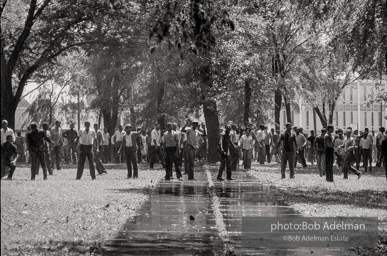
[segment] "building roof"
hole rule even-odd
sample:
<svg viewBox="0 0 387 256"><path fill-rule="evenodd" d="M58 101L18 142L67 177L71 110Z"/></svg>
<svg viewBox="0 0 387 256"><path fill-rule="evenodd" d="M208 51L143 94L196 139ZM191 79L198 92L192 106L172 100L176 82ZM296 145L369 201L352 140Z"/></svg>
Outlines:
<svg viewBox="0 0 387 256"><path fill-rule="evenodd" d="M16 107L21 108L27 108L31 105L30 104L25 98L22 98L18 104L18 106Z"/></svg>

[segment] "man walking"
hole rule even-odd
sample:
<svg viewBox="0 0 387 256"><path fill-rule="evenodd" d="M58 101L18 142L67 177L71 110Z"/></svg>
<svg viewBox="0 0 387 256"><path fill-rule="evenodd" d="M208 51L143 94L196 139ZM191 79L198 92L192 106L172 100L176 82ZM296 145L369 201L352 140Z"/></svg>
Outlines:
<svg viewBox="0 0 387 256"><path fill-rule="evenodd" d="M163 158L160 147L161 138L160 129L160 125L158 124L156 124L155 128L152 130L151 135L151 139L150 158L150 167L151 171L154 167L154 163L156 162L156 155L157 155L164 169L165 166Z"/></svg>
<svg viewBox="0 0 387 256"><path fill-rule="evenodd" d="M35 176L38 170L40 164L43 170L43 177L45 181L47 178L47 169L44 154L46 147L44 140L51 144L55 144L55 142L51 140L47 137L45 132L42 130L39 131L37 127L37 122L32 122L30 128L31 126L31 130L27 136L27 141L28 151L30 152L31 162L31 180L35 180Z"/></svg>
<svg viewBox="0 0 387 256"><path fill-rule="evenodd" d="M304 153L304 149L306 145L306 139L302 132L303 129L302 128L298 128L296 131L297 148L297 152L296 157L294 164L294 166L295 168L297 164L297 160L301 163L304 168L308 167L307 166Z"/></svg>
<svg viewBox="0 0 387 256"><path fill-rule="evenodd" d="M167 123L167 130L164 134L164 147L166 155L166 159L165 163L166 167L166 171L165 180L169 180L174 177L173 176L172 168L174 163L175 167L177 179L182 180L182 176L179 165L178 160L178 148L179 142L178 133L172 130L172 123Z"/></svg>
<svg viewBox="0 0 387 256"><path fill-rule="evenodd" d="M245 170L249 171L251 168L251 163L253 155L252 154L254 153L252 153L254 146L254 139L252 135L251 134L251 128L250 126L246 126L245 130L245 134L243 134L239 142L239 146L242 148L243 156L243 165Z"/></svg>
<svg viewBox="0 0 387 256"><path fill-rule="evenodd" d="M260 125L260 130L258 131L256 136L258 141L258 156L259 162L262 166L264 164L265 160L265 147L264 143L266 136L265 138L265 134L264 130L265 126L264 125Z"/></svg>
<svg viewBox="0 0 387 256"><path fill-rule="evenodd" d="M125 125L125 134L123 137L123 142L121 145L121 147L118 152L120 154L124 149L125 153L125 158L127 166L127 172L128 170L127 177L128 179L133 177L134 178L138 178L138 174L137 157L136 153L137 151L137 145L136 141L137 137L139 137L141 133L141 130L137 132L135 131L131 132L132 128L130 124L126 124L128 125ZM133 176L132 173L132 166L133 168Z"/></svg>
<svg viewBox="0 0 387 256"><path fill-rule="evenodd" d="M230 132L231 130L231 126L232 125L228 124L225 126L225 130L224 132L221 136L220 145L219 144L220 149L221 159L221 164L218 172L217 179L219 181L223 181L224 179L222 178L224 169L226 168L226 172L227 180L235 180L230 176L232 176L231 161L231 155L230 151L235 149L231 141L231 136Z"/></svg>
<svg viewBox="0 0 387 256"><path fill-rule="evenodd" d="M99 175L107 174L107 172L104 167L101 159L102 149L103 142L104 138L102 131L99 129L99 125L98 124L94 124L94 130L96 134L95 146L93 150L94 156L94 160L96 165L96 169Z"/></svg>
<svg viewBox="0 0 387 256"><path fill-rule="evenodd" d="M53 129L51 129L51 133L52 139L54 142L55 143L53 149L56 166L57 170L61 170L61 158L60 156L61 148L63 144L62 130L61 126L61 122L57 120L55 123L55 128Z"/></svg>
<svg viewBox="0 0 387 256"><path fill-rule="evenodd" d="M372 136L370 136L368 128L365 128L365 132L364 133L361 137L359 147L360 145L360 149L362 156L364 172L367 172L368 164L369 163L370 164L369 169L370 173L372 170Z"/></svg>
<svg viewBox="0 0 387 256"><path fill-rule="evenodd" d="M194 163L196 151L198 150L198 144L199 136L203 135L203 133L197 130L198 126L198 121L194 120L196 121L192 121L191 126L190 128L185 126L189 125L188 124L188 123L184 126L182 130L186 132L187 136L187 162L188 180L194 180ZM231 125L230 128L231 130Z"/></svg>
<svg viewBox="0 0 387 256"><path fill-rule="evenodd" d="M345 154L343 167L344 179L348 179L348 173L349 169L351 171L358 176L358 180L361 176L361 172L353 167L352 164L353 161L355 156L355 151L354 153L355 148L356 148L354 139L351 137L352 133L352 128L348 127L346 133L346 137L344 141L344 145Z"/></svg>
<svg viewBox="0 0 387 256"><path fill-rule="evenodd" d="M63 133L63 137L67 139L68 141L68 149L69 149L68 153L69 161L75 164L77 163L76 152L76 147L77 147L76 143L75 143L78 137L78 134L76 130L74 130L74 123L71 123L70 125L70 129L67 131Z"/></svg>
<svg viewBox="0 0 387 256"><path fill-rule="evenodd" d="M283 143L282 151L281 168L281 179L285 179L285 173L287 162L289 163L290 174L290 178L295 178L294 167L294 162L293 164L294 156L294 152L297 147L297 143L296 138L294 133L292 133L292 128L291 123L287 123L286 126L286 131L281 134L277 145L277 152L281 142Z"/></svg>
<svg viewBox="0 0 387 256"><path fill-rule="evenodd" d="M325 145L326 169L326 181L331 182L335 181L334 180L333 177L333 173L334 153L334 138L332 134L332 133L334 129L333 125L329 124L327 127L327 133L324 138Z"/></svg>
<svg viewBox="0 0 387 256"><path fill-rule="evenodd" d="M80 151L78 165L76 180L80 180L82 176L86 159L86 157L88 158L90 173L92 180L96 179L94 163L93 158L93 145L96 146L94 141L96 138L96 133L92 130L90 130L90 122L87 121L83 124L85 125L85 129L80 131L79 134L77 141L80 145L79 150ZM97 152L100 149L96 149Z"/></svg>

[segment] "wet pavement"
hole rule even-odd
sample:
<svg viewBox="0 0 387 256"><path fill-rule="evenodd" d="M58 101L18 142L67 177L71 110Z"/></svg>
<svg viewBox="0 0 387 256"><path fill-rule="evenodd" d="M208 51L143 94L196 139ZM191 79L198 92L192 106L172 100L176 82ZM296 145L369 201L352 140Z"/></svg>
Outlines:
<svg viewBox="0 0 387 256"><path fill-rule="evenodd" d="M253 217L258 216L266 217L285 216L300 216L290 207L285 205L284 199L276 195L276 191L245 172L241 171L235 172L232 176L237 180L216 182L217 167L197 166L195 174L196 181L180 181L176 179L169 181L162 180L153 190L149 191L149 201L138 211L136 216L129 219L123 226L117 236L105 243L106 255L348 255L349 251L329 251L324 248L303 248L293 249L243 248L242 243L242 217L247 216Z"/></svg>

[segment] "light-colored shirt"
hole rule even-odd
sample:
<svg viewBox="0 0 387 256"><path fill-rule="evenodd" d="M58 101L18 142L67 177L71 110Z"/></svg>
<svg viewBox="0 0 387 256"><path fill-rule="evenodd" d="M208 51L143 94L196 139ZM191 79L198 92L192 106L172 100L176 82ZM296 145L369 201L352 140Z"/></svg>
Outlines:
<svg viewBox="0 0 387 256"><path fill-rule="evenodd" d="M168 131L164 133L164 139L165 147L176 147L176 145L178 144L178 140L179 141L177 132L173 131L170 132Z"/></svg>
<svg viewBox="0 0 387 256"><path fill-rule="evenodd" d="M51 130L52 142L53 140L55 144L53 145L58 146L63 144L62 132L62 128L60 127L56 127L52 129Z"/></svg>
<svg viewBox="0 0 387 256"><path fill-rule="evenodd" d="M353 138L351 137L347 138L346 138L344 142L345 153L346 152L347 152L349 147L354 146L355 144L355 142Z"/></svg>
<svg viewBox="0 0 387 256"><path fill-rule="evenodd" d="M265 139L265 134L264 130L259 130L256 135L257 140L263 142Z"/></svg>
<svg viewBox="0 0 387 256"><path fill-rule="evenodd" d="M160 131L159 131L155 129L153 129L151 133L151 146L155 146L160 146ZM155 145L155 141L156 141L156 145Z"/></svg>
<svg viewBox="0 0 387 256"><path fill-rule="evenodd" d="M299 135L296 134L297 149L299 150L300 149L303 147L305 142L306 142L306 140L305 136L301 133L297 134Z"/></svg>
<svg viewBox="0 0 387 256"><path fill-rule="evenodd" d="M95 131L91 130L88 131L90 132L86 132L86 130L82 130L79 132L80 136L79 143L82 145L93 145L95 138L96 140L96 135Z"/></svg>
<svg viewBox="0 0 387 256"><path fill-rule="evenodd" d="M107 132L108 133L104 133L104 140L103 145L107 146L108 145L109 145L110 134Z"/></svg>
<svg viewBox="0 0 387 256"><path fill-rule="evenodd" d="M239 140L239 136L235 130L231 130L230 133L230 138L232 143L237 144Z"/></svg>
<svg viewBox="0 0 387 256"><path fill-rule="evenodd" d="M12 135L13 139L13 141L15 141L15 137L14 132L12 129L8 128L6 129L8 130L4 130L2 127L1 130L1 145L6 142L6 138L8 135Z"/></svg>
<svg viewBox="0 0 387 256"><path fill-rule="evenodd" d="M378 144L376 145L380 146L381 146L381 145L385 138L385 135L381 132L379 132L376 137L378 140Z"/></svg>
<svg viewBox="0 0 387 256"><path fill-rule="evenodd" d="M114 136L116 140L116 142L120 142L121 141L122 143L123 137L125 135L124 131L121 131L117 130L114 134Z"/></svg>
<svg viewBox="0 0 387 256"><path fill-rule="evenodd" d="M203 135L202 134L200 131L191 129L192 128L186 128L187 134L187 144L192 146L197 149L198 149L198 144L199 136Z"/></svg>
<svg viewBox="0 0 387 256"><path fill-rule="evenodd" d="M265 137L264 142L265 145L270 145L270 140L272 136L270 135L272 134L267 131L269 130L264 130Z"/></svg>
<svg viewBox="0 0 387 256"><path fill-rule="evenodd" d="M367 138L361 138L360 143L360 147L362 147L362 149L370 149L372 145L372 137L371 139L368 135Z"/></svg>
<svg viewBox="0 0 387 256"><path fill-rule="evenodd" d="M251 134L248 137L245 133L241 138L239 142L239 145L242 146L243 149L248 150L253 149L254 147L255 140L253 138Z"/></svg>
<svg viewBox="0 0 387 256"><path fill-rule="evenodd" d="M99 128L96 132L96 137L98 140L99 145L103 145L104 143L104 136L101 130Z"/></svg>

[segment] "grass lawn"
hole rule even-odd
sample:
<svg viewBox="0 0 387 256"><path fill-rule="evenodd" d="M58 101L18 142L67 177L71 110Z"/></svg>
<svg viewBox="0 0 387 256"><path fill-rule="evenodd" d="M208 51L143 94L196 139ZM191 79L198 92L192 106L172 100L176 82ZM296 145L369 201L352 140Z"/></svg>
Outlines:
<svg viewBox="0 0 387 256"><path fill-rule="evenodd" d="M92 181L87 166L81 180L75 180L76 174L76 167L71 165L65 165L61 171L54 171L54 176L48 176L48 180L44 181L41 170L35 181L30 181L30 170L28 166L17 167L12 181L1 180L1 247L2 255L27 255L48 254L52 255L77 254L92 251L98 252L103 241L115 235L128 218L134 215L136 210L148 199L148 191L165 175L163 170L148 171L144 165L139 167L139 179L126 179L127 173L125 165L106 165L108 175L98 176L96 180Z"/></svg>
<svg viewBox="0 0 387 256"><path fill-rule="evenodd" d="M325 177L320 177L316 166L312 166L307 168L297 168L295 171L296 179L289 179L289 169L286 170L287 179L281 179L280 170L279 165L275 164L264 166L253 164L253 169L250 174L255 176L265 184L276 188L280 196L284 197L287 203L305 216L316 217L332 217L336 216L357 217L378 217L379 223L378 233L379 237L378 245L373 248L355 248L360 255L387 255L387 183L384 170L375 167L373 173L364 173L359 180L356 175L350 174L348 180L344 180L341 173L335 171L333 183L326 182Z"/></svg>

